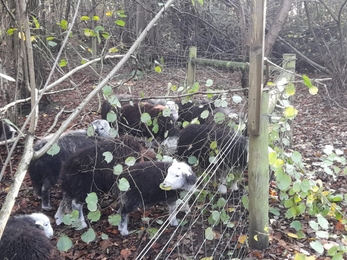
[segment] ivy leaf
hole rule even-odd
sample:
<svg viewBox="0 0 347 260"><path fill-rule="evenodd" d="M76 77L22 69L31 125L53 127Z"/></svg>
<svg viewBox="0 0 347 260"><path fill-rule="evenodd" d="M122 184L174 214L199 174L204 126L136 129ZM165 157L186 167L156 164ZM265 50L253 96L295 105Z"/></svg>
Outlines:
<svg viewBox="0 0 347 260"><path fill-rule="evenodd" d="M125 191L129 190L130 186L130 185L127 179L125 178L121 178L119 181L118 187L120 191Z"/></svg>
<svg viewBox="0 0 347 260"><path fill-rule="evenodd" d="M82 241L86 242L88 244L93 241L95 240L96 236L95 231L91 228L90 228L84 233L83 233L81 237Z"/></svg>
<svg viewBox="0 0 347 260"><path fill-rule="evenodd" d="M150 120L151 122L151 116L147 113L143 113L141 116L141 122L147 124Z"/></svg>
<svg viewBox="0 0 347 260"><path fill-rule="evenodd" d="M47 154L51 155L52 156L58 154L60 152L60 148L58 144L56 143L54 143L47 152Z"/></svg>
<svg viewBox="0 0 347 260"><path fill-rule="evenodd" d="M95 192L91 192L90 194L89 192L85 200L87 204L87 207L89 211L96 211L97 209L98 198Z"/></svg>
<svg viewBox="0 0 347 260"><path fill-rule="evenodd" d="M208 240L213 240L214 236L214 232L211 227L209 227L205 229L205 238Z"/></svg>
<svg viewBox="0 0 347 260"><path fill-rule="evenodd" d="M321 227L323 229L328 229L329 227L329 222L320 214L318 214L317 217L318 223Z"/></svg>
<svg viewBox="0 0 347 260"><path fill-rule="evenodd" d="M205 84L207 88L208 87L211 87L213 84L213 80L212 79L208 79Z"/></svg>
<svg viewBox="0 0 347 260"><path fill-rule="evenodd" d="M320 254L323 254L324 250L324 249L320 241L316 240L317 241L310 242L310 246L317 252Z"/></svg>
<svg viewBox="0 0 347 260"><path fill-rule="evenodd" d="M113 157L112 153L108 151L107 151L102 154L105 158L105 160L108 164L109 163L112 161Z"/></svg>
<svg viewBox="0 0 347 260"><path fill-rule="evenodd" d="M113 173L116 175L120 175L121 174L123 170L123 166L121 164L117 164L117 165L113 167Z"/></svg>
<svg viewBox="0 0 347 260"><path fill-rule="evenodd" d="M59 239L57 243L57 247L59 251L63 251L65 252L69 250L71 247L72 249L72 242L70 238L65 235L62 235Z"/></svg>
<svg viewBox="0 0 347 260"><path fill-rule="evenodd" d="M90 211L88 214L88 219L92 221L97 222L99 219L100 221L101 214L102 213L98 210L94 211Z"/></svg>
<svg viewBox="0 0 347 260"><path fill-rule="evenodd" d="M133 166L136 162L136 158L134 157L128 157L127 159L126 157L125 164L128 166Z"/></svg>
<svg viewBox="0 0 347 260"><path fill-rule="evenodd" d="M116 226L120 224L121 220L121 215L119 214L114 214L116 215L111 215L108 217L108 221L111 225Z"/></svg>

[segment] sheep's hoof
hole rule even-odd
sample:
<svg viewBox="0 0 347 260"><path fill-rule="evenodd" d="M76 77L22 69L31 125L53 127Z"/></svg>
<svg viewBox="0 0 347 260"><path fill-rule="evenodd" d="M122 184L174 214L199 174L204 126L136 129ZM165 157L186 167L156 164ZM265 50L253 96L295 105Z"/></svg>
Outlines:
<svg viewBox="0 0 347 260"><path fill-rule="evenodd" d="M171 190L171 186L164 186L162 183L158 186L163 190L167 191Z"/></svg>

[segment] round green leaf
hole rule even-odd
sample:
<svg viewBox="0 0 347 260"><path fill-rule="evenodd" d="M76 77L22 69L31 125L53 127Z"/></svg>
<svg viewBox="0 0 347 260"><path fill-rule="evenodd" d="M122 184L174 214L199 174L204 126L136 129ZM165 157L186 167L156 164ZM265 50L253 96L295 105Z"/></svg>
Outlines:
<svg viewBox="0 0 347 260"><path fill-rule="evenodd" d="M108 221L111 225L116 226L118 226L120 224L121 220L121 215L117 214L113 215L111 215L108 217Z"/></svg>
<svg viewBox="0 0 347 260"><path fill-rule="evenodd" d="M98 198L95 192L92 192L88 194L85 200L87 204L87 207L89 211L93 211L97 210L97 208Z"/></svg>
<svg viewBox="0 0 347 260"><path fill-rule="evenodd" d="M202 119L206 119L209 115L209 111L207 110L203 110L205 111L201 112L200 116Z"/></svg>
<svg viewBox="0 0 347 260"><path fill-rule="evenodd" d="M107 151L102 154L104 157L106 162L109 163L112 161L113 157L112 153L108 151Z"/></svg>
<svg viewBox="0 0 347 260"><path fill-rule="evenodd" d="M188 163L192 165L196 164L198 160L197 159L195 156L190 156L188 159Z"/></svg>
<svg viewBox="0 0 347 260"><path fill-rule="evenodd" d="M86 242L87 244L95 240L96 236L95 231L91 228L90 228L84 233L83 233L81 237L82 241Z"/></svg>
<svg viewBox="0 0 347 260"><path fill-rule="evenodd" d="M286 108L284 112L284 116L289 119L291 119L295 118L295 117L298 113L298 112L294 107L290 106Z"/></svg>
<svg viewBox="0 0 347 260"><path fill-rule="evenodd" d="M242 97L238 95L233 95L232 98L233 102L238 103L240 103L242 101Z"/></svg>
<svg viewBox="0 0 347 260"><path fill-rule="evenodd" d="M112 123L116 121L117 119L117 114L115 112L111 111L107 113L106 121L107 119L107 121Z"/></svg>
<svg viewBox="0 0 347 260"><path fill-rule="evenodd" d="M117 165L113 167L113 173L116 175L120 175L121 174L123 170L123 166L121 164L117 164Z"/></svg>
<svg viewBox="0 0 347 260"><path fill-rule="evenodd" d="M121 178L119 181L118 187L120 191L127 191L130 187L130 185L127 179L125 178Z"/></svg>
<svg viewBox="0 0 347 260"><path fill-rule="evenodd" d="M315 86L313 86L309 88L309 93L312 95L316 95L318 92L318 88Z"/></svg>
<svg viewBox="0 0 347 260"><path fill-rule="evenodd" d="M317 241L310 242L310 246L317 252L320 254L323 254L324 250L324 248L320 241L316 240Z"/></svg>
<svg viewBox="0 0 347 260"><path fill-rule="evenodd" d="M285 93L289 96L291 96L295 94L296 90L296 89L293 83L288 83L285 89Z"/></svg>
<svg viewBox="0 0 347 260"><path fill-rule="evenodd" d="M211 227L209 227L205 229L205 238L208 240L213 240L214 238L214 232Z"/></svg>
<svg viewBox="0 0 347 260"><path fill-rule="evenodd" d="M59 239L57 243L57 247L59 251L63 251L65 252L69 250L71 247L72 249L72 242L70 238L65 235L62 235Z"/></svg>
<svg viewBox="0 0 347 260"><path fill-rule="evenodd" d="M133 166L136 162L136 158L134 157L128 157L127 159L126 157L125 164L128 166Z"/></svg>
<svg viewBox="0 0 347 260"><path fill-rule="evenodd" d="M207 86L205 87L211 87L213 84L213 80L211 79L209 79L207 80L205 85Z"/></svg>
<svg viewBox="0 0 347 260"><path fill-rule="evenodd" d="M150 120L151 122L151 116L147 113L143 113L141 116L141 122L145 123L146 125Z"/></svg>
<svg viewBox="0 0 347 260"><path fill-rule="evenodd" d="M47 152L47 154L51 155L52 156L58 154L60 152L60 148L58 144L56 143L54 143Z"/></svg>
<svg viewBox="0 0 347 260"><path fill-rule="evenodd" d="M90 211L88 214L88 219L92 221L97 222L99 219L100 221L101 214L102 213L98 210L94 211Z"/></svg>

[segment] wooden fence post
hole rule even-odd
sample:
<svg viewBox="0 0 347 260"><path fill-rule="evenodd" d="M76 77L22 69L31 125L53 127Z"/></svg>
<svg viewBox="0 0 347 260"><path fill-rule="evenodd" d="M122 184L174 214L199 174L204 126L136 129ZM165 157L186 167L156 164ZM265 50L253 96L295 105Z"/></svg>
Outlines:
<svg viewBox="0 0 347 260"><path fill-rule="evenodd" d="M197 65L193 64L192 59L196 58L197 56L197 47L195 46L191 46L189 50L189 59L188 64L187 81L187 86L192 86L195 82L195 78L196 66Z"/></svg>

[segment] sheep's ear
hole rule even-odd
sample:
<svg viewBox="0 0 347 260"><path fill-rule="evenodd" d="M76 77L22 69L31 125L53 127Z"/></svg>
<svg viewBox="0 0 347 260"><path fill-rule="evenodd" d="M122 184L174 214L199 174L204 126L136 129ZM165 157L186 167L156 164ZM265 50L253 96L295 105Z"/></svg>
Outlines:
<svg viewBox="0 0 347 260"><path fill-rule="evenodd" d="M177 164L179 162L175 159L173 159L173 164Z"/></svg>
<svg viewBox="0 0 347 260"><path fill-rule="evenodd" d="M193 172L192 174L186 175L185 174L186 178L185 177L187 185L194 185L196 182L197 178L195 174Z"/></svg>
<svg viewBox="0 0 347 260"><path fill-rule="evenodd" d="M36 227L41 228L39 229L43 229L44 225L43 221L41 220L37 220L35 223Z"/></svg>

